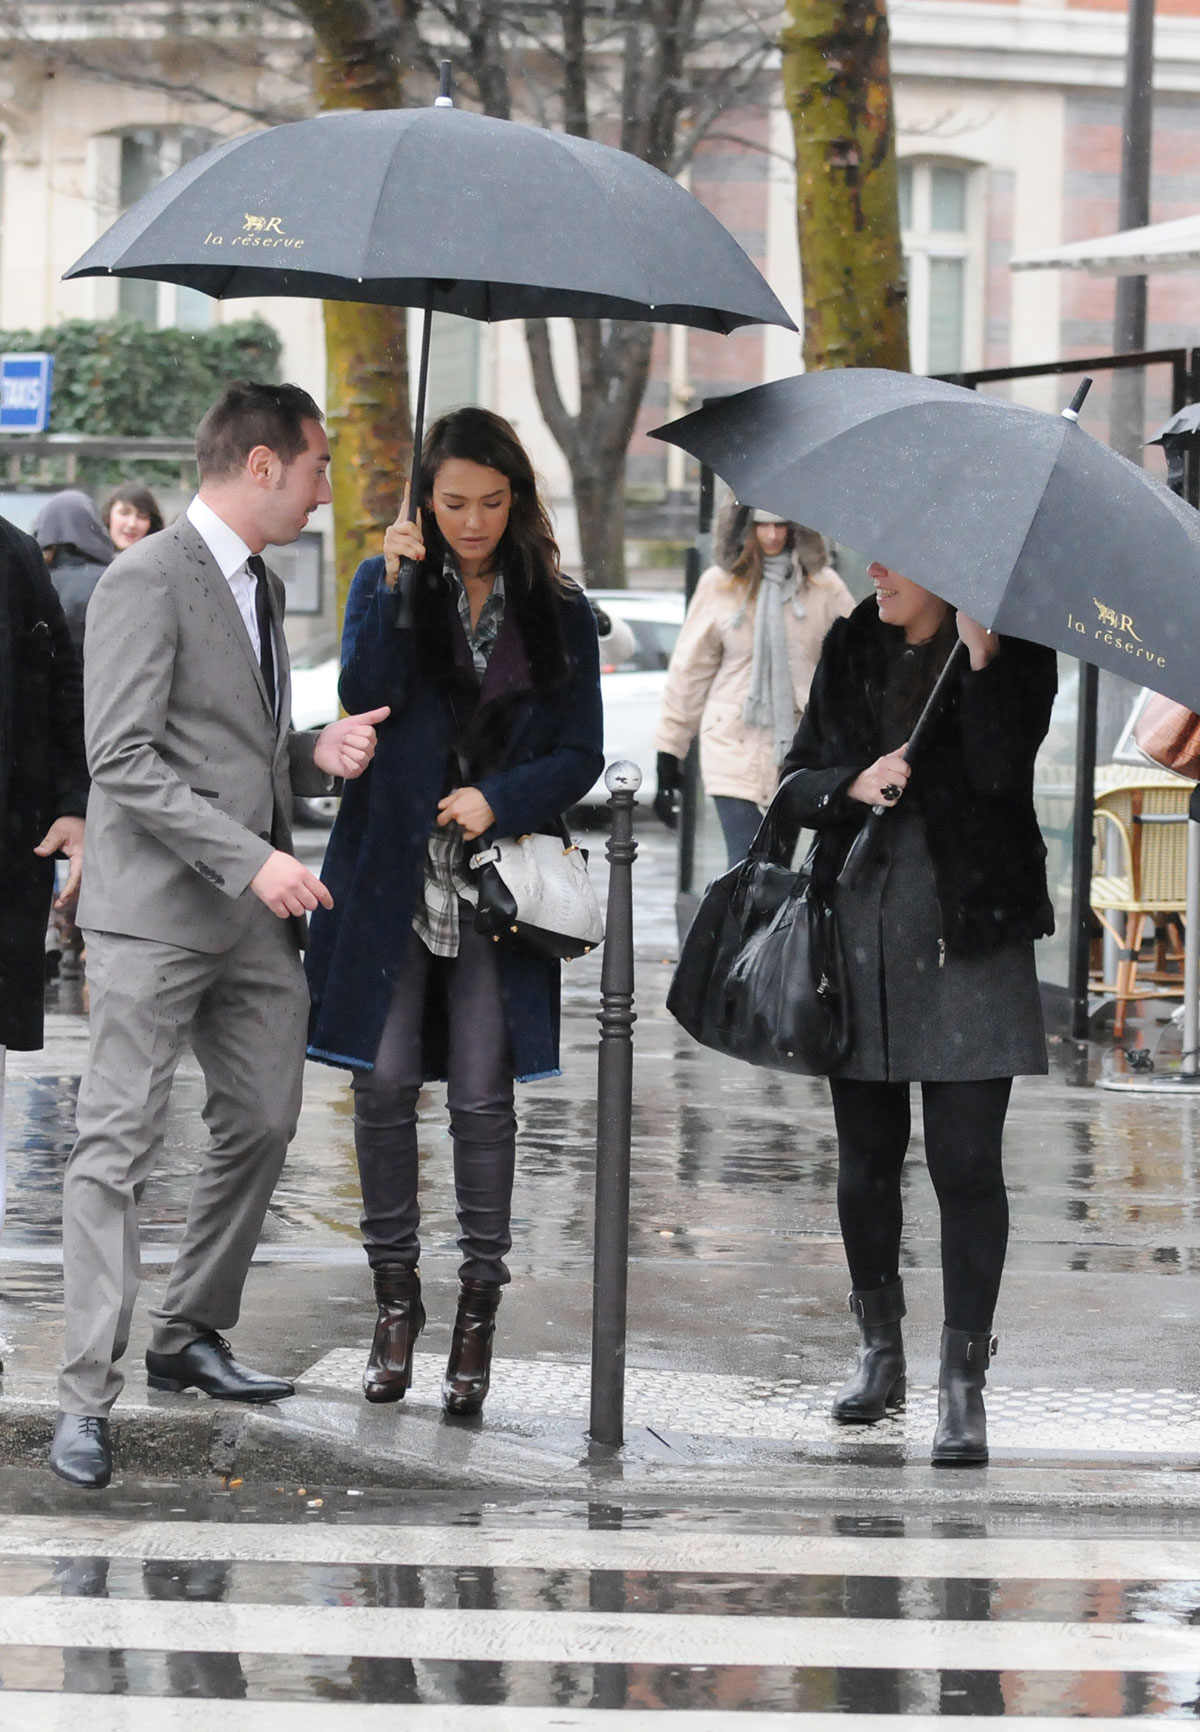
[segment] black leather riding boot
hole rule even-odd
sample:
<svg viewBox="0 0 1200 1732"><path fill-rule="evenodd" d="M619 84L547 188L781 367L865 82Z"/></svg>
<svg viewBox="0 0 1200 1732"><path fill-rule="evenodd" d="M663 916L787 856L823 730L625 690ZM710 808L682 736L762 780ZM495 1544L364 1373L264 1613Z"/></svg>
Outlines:
<svg viewBox="0 0 1200 1732"><path fill-rule="evenodd" d="M382 1264L372 1271L378 1310L373 1340L363 1379L363 1391L367 1401L375 1403L393 1402L403 1398L411 1383L415 1343L426 1321L417 1268L411 1263Z"/></svg>
<svg viewBox="0 0 1200 1732"><path fill-rule="evenodd" d="M496 1310L500 1302L502 1289L498 1283L462 1280L453 1335L442 1393L442 1404L446 1413L459 1416L477 1414L481 1408L488 1392Z"/></svg>
<svg viewBox="0 0 1200 1732"><path fill-rule="evenodd" d="M983 1465L988 1461L987 1429L983 1394L988 1363L999 1345L991 1331L975 1333L943 1327L939 1379L939 1419L930 1460L934 1466Z"/></svg>
<svg viewBox="0 0 1200 1732"><path fill-rule="evenodd" d="M906 1393L906 1369L901 1323L906 1311L902 1280L882 1288L850 1291L849 1307L858 1325L860 1341L856 1370L838 1393L832 1406L832 1417L841 1424L870 1423L884 1418L887 1409L903 1406Z"/></svg>

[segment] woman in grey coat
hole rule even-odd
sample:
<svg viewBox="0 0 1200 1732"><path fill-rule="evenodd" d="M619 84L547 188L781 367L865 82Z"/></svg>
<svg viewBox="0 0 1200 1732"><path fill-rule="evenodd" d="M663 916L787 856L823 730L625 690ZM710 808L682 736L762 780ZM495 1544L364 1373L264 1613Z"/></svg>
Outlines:
<svg viewBox="0 0 1200 1732"><path fill-rule="evenodd" d="M1013 1076L1046 1071L1046 1054L1032 940L1053 930L1042 841L1033 808L1033 760L1046 731L1057 684L1053 652L986 631L933 594L877 563L869 569L876 592L829 632L803 719L783 766L788 818L818 831L813 884L833 899L845 960L852 1031L851 1049L829 1077L839 1141L838 1208L852 1281L850 1304L860 1330L859 1364L833 1405L841 1423L874 1422L904 1398L901 1174L910 1134L910 1083L922 1084L926 1160L940 1206L944 1313L934 1465L977 1464L987 1460L983 1389L1009 1226L1000 1144ZM970 656L910 766L903 746L958 636ZM854 889L837 886L841 867L872 806L891 808Z"/></svg>

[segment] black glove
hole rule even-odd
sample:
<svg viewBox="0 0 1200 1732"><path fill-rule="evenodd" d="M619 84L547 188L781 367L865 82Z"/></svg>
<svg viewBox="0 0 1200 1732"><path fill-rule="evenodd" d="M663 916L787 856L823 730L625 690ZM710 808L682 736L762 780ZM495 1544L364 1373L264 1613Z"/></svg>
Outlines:
<svg viewBox="0 0 1200 1732"><path fill-rule="evenodd" d="M674 831L678 825L679 801L683 767L679 759L671 754L659 751L656 762L656 773L657 789L653 803L655 814L668 829Z"/></svg>

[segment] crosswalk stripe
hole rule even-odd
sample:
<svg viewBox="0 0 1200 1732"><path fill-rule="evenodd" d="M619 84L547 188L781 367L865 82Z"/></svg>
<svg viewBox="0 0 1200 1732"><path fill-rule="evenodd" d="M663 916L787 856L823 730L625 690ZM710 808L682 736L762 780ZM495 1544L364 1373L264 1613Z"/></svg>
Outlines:
<svg viewBox="0 0 1200 1732"><path fill-rule="evenodd" d="M1085 1539L884 1537L690 1531L410 1526L122 1521L83 1516L64 1526L59 1517L0 1517L0 1555L55 1557L64 1553L113 1558L484 1568L516 1568L581 1571L618 1570L682 1573L1008 1580L1200 1581L1200 1540L1128 1538Z"/></svg>
<svg viewBox="0 0 1200 1732"><path fill-rule="evenodd" d="M196 1700L0 1692L0 1717L23 1732L113 1732L211 1732L218 1717L222 1732L394 1732L401 1724L406 1732L745 1732L751 1719L776 1732L979 1732L979 1717L915 1715L896 1716L782 1711L751 1715L731 1710L686 1710L590 1709L440 1705L310 1704ZM1027 1721L1031 1732L1117 1732L1162 1731L1163 1718L1063 1718L1038 1716Z"/></svg>
<svg viewBox="0 0 1200 1732"><path fill-rule="evenodd" d="M35 1597L0 1597L0 1645L351 1657L700 1666L726 1665L923 1670L943 1668L974 1670L1163 1672L1200 1669L1200 1630L1140 1624L855 1619L585 1612L494 1611L129 1600Z"/></svg>

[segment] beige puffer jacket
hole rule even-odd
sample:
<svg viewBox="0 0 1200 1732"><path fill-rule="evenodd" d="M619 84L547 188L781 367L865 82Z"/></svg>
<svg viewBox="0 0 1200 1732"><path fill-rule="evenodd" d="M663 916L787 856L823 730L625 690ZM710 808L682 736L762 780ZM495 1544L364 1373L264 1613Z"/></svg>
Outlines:
<svg viewBox="0 0 1200 1732"><path fill-rule="evenodd" d="M706 793L751 800L765 808L779 783L769 729L748 725L741 714L749 690L753 655L755 600L747 601L746 585L719 566L712 566L700 578L670 661L655 749L682 759L699 731L701 777ZM853 611L853 598L838 574L826 565L805 579L798 566L796 595L784 608L798 724L824 638L833 621Z"/></svg>

